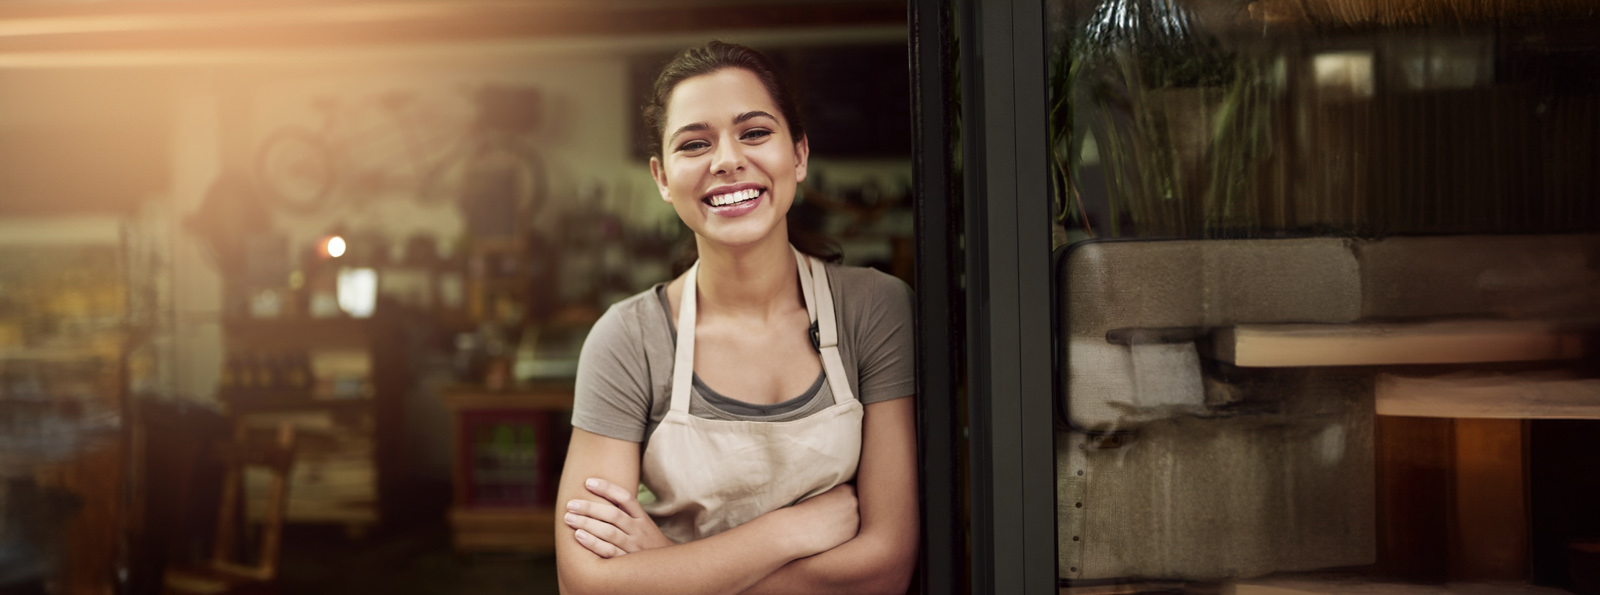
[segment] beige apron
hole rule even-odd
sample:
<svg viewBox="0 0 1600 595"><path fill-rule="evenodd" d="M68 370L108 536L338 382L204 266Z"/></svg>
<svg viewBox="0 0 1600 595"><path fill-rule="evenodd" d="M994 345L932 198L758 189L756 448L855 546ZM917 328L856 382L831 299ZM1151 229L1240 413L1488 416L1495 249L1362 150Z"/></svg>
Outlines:
<svg viewBox="0 0 1600 595"><path fill-rule="evenodd" d="M644 506L666 536L679 544L707 537L740 525L766 513L802 501L853 479L860 459L863 408L850 389L839 352L834 307L823 262L795 251L803 295L810 319L815 322L823 370L835 399L833 406L804 418L779 422L704 419L690 415L689 408L693 363L698 263L687 271L677 322L678 332L669 412L655 430L644 453L641 468L641 481L656 495L656 501Z"/></svg>

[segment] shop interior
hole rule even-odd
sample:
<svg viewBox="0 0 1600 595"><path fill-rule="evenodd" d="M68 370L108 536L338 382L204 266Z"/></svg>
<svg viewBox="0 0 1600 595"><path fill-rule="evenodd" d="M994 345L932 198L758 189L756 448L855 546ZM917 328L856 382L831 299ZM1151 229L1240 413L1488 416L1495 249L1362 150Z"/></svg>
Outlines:
<svg viewBox="0 0 1600 595"><path fill-rule="evenodd" d="M553 488L563 458L577 352L590 325L612 303L666 280L689 235L656 192L641 143L639 108L658 67L677 50L714 38L755 45L777 56L807 95L814 159L795 216L839 241L850 264L876 267L911 282L911 162L904 4L891 2L753 2L741 7L693 0L645 3L41 3L0 7L0 21L19 28L0 47L0 453L0 593L554 593Z"/></svg>

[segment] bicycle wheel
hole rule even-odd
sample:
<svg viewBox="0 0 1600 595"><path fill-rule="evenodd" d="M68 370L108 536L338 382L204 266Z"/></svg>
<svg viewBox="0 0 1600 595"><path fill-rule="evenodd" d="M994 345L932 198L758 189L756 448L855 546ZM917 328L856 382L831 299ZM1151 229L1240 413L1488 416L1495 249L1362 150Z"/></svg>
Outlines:
<svg viewBox="0 0 1600 595"><path fill-rule="evenodd" d="M517 216L526 218L535 215L544 204L548 182L543 161L534 150L521 140L496 133L477 133L471 135L448 153L427 175L423 185L423 198L428 201L448 201L461 203L469 200L472 195L495 191L506 193Z"/></svg>
<svg viewBox="0 0 1600 595"><path fill-rule="evenodd" d="M298 213L309 213L318 210L335 186L338 174L332 150L319 135L300 128L284 128L268 136L257 152L255 165L257 179L271 200L286 209Z"/></svg>

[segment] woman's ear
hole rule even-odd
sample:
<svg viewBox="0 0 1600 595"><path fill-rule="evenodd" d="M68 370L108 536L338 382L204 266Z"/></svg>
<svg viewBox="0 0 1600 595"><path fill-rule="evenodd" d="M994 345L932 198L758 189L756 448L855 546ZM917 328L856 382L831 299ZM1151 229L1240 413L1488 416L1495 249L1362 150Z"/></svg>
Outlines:
<svg viewBox="0 0 1600 595"><path fill-rule="evenodd" d="M796 168L795 175L797 183L804 181L806 177L809 154L809 150L808 137L802 135L795 144Z"/></svg>
<svg viewBox="0 0 1600 595"><path fill-rule="evenodd" d="M670 203L672 202L668 188L665 169L659 157L651 157L650 162L650 167L652 176L658 188L658 191L663 201Z"/></svg>

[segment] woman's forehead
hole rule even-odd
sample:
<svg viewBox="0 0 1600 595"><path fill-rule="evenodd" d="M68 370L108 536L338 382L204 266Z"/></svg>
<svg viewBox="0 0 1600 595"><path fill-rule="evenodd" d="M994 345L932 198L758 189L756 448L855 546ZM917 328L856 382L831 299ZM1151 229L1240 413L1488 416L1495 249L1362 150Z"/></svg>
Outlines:
<svg viewBox="0 0 1600 595"><path fill-rule="evenodd" d="M685 79L674 89L667 105L666 129L669 134L681 126L693 123L703 123L715 126L729 124L738 116L755 111L765 112L781 120L782 116L775 102L757 76L743 68L726 68L715 72Z"/></svg>

